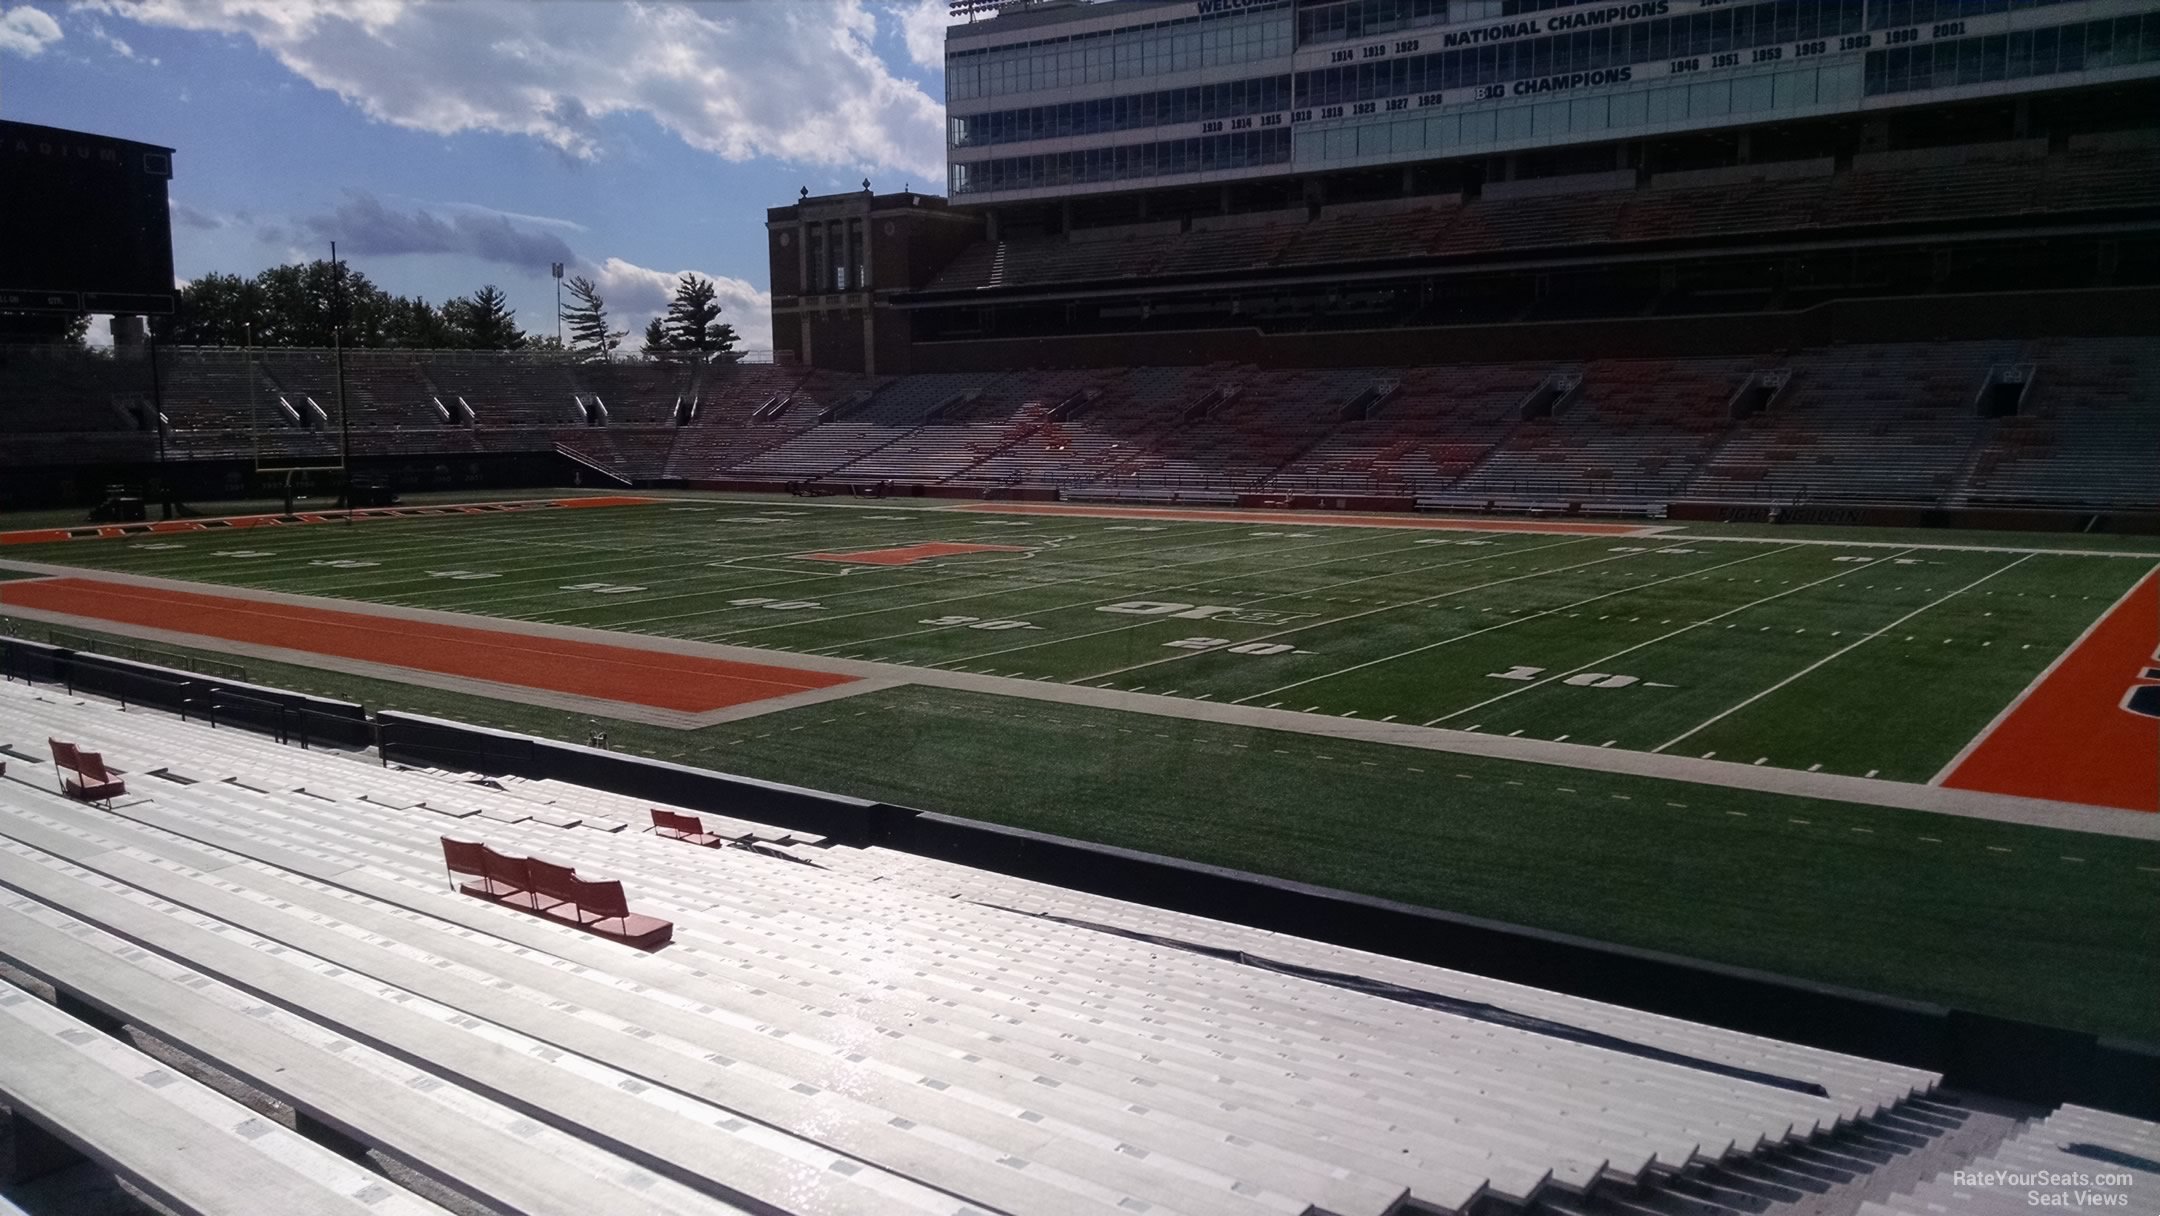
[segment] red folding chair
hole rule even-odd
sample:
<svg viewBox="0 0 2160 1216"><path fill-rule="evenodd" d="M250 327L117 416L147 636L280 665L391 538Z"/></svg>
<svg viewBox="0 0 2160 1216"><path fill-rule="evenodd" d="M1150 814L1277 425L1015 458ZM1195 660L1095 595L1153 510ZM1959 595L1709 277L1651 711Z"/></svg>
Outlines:
<svg viewBox="0 0 2160 1216"><path fill-rule="evenodd" d="M661 835L703 847L718 847L725 842L720 838L706 833L701 820L697 817L653 809L652 814L658 831Z"/></svg>
<svg viewBox="0 0 2160 1216"><path fill-rule="evenodd" d="M82 750L73 744L48 738L48 742L53 754L60 788L64 795L78 800L110 803L113 798L126 793L126 786L106 768L99 753Z"/></svg>
<svg viewBox="0 0 2160 1216"><path fill-rule="evenodd" d="M76 797L76 791L69 787L67 774L82 768L82 760L76 759L76 746L71 743L63 743L51 737L45 737L45 743L52 745L52 772L60 784L60 792L69 797ZM651 814L660 814L655 810Z"/></svg>
<svg viewBox="0 0 2160 1216"><path fill-rule="evenodd" d="M501 854L483 843L483 864L489 892L484 897L529 910L539 910L538 898L532 893L529 859Z"/></svg>
<svg viewBox="0 0 2160 1216"><path fill-rule="evenodd" d="M582 926L597 934L618 940L642 949L654 949L672 940L673 922L629 912L623 886L619 880L580 880L580 891L576 902Z"/></svg>
<svg viewBox="0 0 2160 1216"><path fill-rule="evenodd" d="M456 879L460 874L481 880L463 889L469 893L488 898L498 898L502 892L495 891L487 875L486 849L483 844L444 836L440 838L443 850L446 871L453 889L459 889Z"/></svg>
<svg viewBox="0 0 2160 1216"><path fill-rule="evenodd" d="M528 859L527 865L532 884L533 908L575 924L582 923L578 915L578 903L582 885L572 868L537 858ZM543 907L539 900L548 901Z"/></svg>

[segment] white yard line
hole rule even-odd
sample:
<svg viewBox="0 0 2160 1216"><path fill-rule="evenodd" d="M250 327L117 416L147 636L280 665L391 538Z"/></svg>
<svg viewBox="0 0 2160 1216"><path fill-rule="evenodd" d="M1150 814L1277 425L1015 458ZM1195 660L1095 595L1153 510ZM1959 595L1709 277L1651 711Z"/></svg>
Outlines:
<svg viewBox="0 0 2160 1216"><path fill-rule="evenodd" d="M1490 553L1398 571L1394 571L1254 598L1239 607L1248 607L1293 595L1303 596L1387 578L1417 574L1580 542L1578 537L1546 545L1530 545L1520 548L1498 549ZM1094 597L1049 608L1028 610L1037 615L1152 597L1206 587L1232 579L1250 577L1249 572L1241 572L1127 594ZM1005 654L1140 628L1158 621L1153 618L1040 641L1021 646L979 653L943 662L972 662ZM1339 563L1376 559L1414 551L1420 546L1413 542L1390 549L1287 566L1271 566L1269 574L1313 569ZM1302 546L1278 552L1293 553L1351 542L1340 540ZM893 638L912 636L933 630L919 630L887 636Z"/></svg>
<svg viewBox="0 0 2160 1216"><path fill-rule="evenodd" d="M1455 589L1411 600L1395 602L1349 614L1249 638L1246 642L1264 642L1289 635L1332 626L1368 616L1429 603L1489 588L1639 557L1662 550L1646 550L1636 553L1626 553ZM1191 651L1123 668L1078 678L1074 681L1105 678L1140 669L1197 657L1214 651ZM1236 705L1266 694L1261 693L1231 702ZM1288 688L1312 681L1282 686ZM1613 539L1608 536L1590 539ZM1578 540L1567 543L1583 543Z"/></svg>
<svg viewBox="0 0 2160 1216"><path fill-rule="evenodd" d="M1893 621L1704 721L1653 749L1653 753L1660 753L1731 715L1740 711L1903 624L2030 559L2035 554L2027 554Z"/></svg>
<svg viewBox="0 0 2160 1216"><path fill-rule="evenodd" d="M1052 571L1067 563L1061 556L1129 543L1131 538L1115 538L1039 550L1051 556L1039 559L1034 553L1015 555L987 555L967 568L947 569L940 567L917 568L905 566L871 567L878 575L892 575L896 581L877 580L866 574L857 574L851 590L829 592L824 598L886 593L946 583L1014 575L1017 569L1004 563L1028 560L1031 568ZM641 618L624 624L669 623L741 610L725 606L696 612ZM694 635L704 640L813 623L811 618L744 628ZM727 591L765 591L805 582L820 582L821 578L801 577L726 587ZM818 616L814 621L829 621L945 602L934 598L911 606L889 604L862 612ZM710 596L711 591L691 591L629 602L635 603L661 603L670 600ZM956 543L1002 543L1002 536L962 537ZM1180 548L1204 547L1220 541L1201 541ZM1046 586L1079 580L1048 580Z"/></svg>
<svg viewBox="0 0 2160 1216"><path fill-rule="evenodd" d="M1383 579L1410 576L1499 558L1537 552L1547 549L1582 544L1589 540L1608 539L1595 537L1572 537L1550 544L1529 546L1519 549L1511 549L1419 567L1410 570L1396 571L1366 576L1311 588L1303 588L1255 598L1239 607L1247 607L1293 597L1309 598L1314 594L1340 588ZM1163 619L1159 617L1148 617L1128 623L1054 639L1049 639L1004 651L996 651L972 657L978 658L992 655L1061 644L1163 624ZM1112 677L1135 667L1070 678L1068 682L1078 683ZM1401 604L1389 605L1354 615L1364 615L1422 601L1408 601ZM1137 666L1142 667L1169 660L1156 660ZM1190 652L1179 657L1191 657L1195 654L1204 652ZM1263 635L1259 638L1247 640L1260 640L1277 635ZM956 661L972 661L972 658L964 658ZM1500 582L1518 581L1516 579L1500 580ZM1478 586L1498 585L1496 582ZM1444 598L1444 595L1426 598ZM1580 567L1565 567L1561 569L1572 569ZM1460 589L1466 591L1478 588ZM1445 594L1458 594L1459 591ZM1535 575L1518 577L1537 577ZM1601 560L1619 560L1609 558Z"/></svg>
<svg viewBox="0 0 2160 1216"><path fill-rule="evenodd" d="M2160 576L2160 567L2137 580L2106 610L2099 615L1977 734L1926 783L1938 787L2013 714L2077 650L2148 581Z"/></svg>
<svg viewBox="0 0 2160 1216"><path fill-rule="evenodd" d="M1238 703L1282 692L1287 690L1446 646L1581 607L1589 604L1751 561L1763 557L1776 555L1789 550L1775 550L1655 580L1638 586L1618 589L1577 601L1516 618L1414 648L1319 675L1239 699ZM1426 723L1430 726L1468 711L1458 710Z"/></svg>
<svg viewBox="0 0 2160 1216"><path fill-rule="evenodd" d="M1101 571L1085 576L1038 581L1022 588L1005 588L979 591L909 604L888 605L860 612L820 616L814 619L746 629L730 630L707 636L714 638L729 637L792 625L818 624L864 616L873 616L895 611L921 609L980 598L1021 594L1052 587L1096 582L1125 573L1145 574L1154 572L1150 569L1131 571ZM1272 553L1239 553L1170 564L1163 569L1177 570L1232 561L1249 561ZM840 645L858 645L913 636L941 629L920 629L856 640L850 642L812 648L812 653L834 649ZM1215 547L1235 538L1217 538L1203 542L1143 551L1136 555L1149 557L1180 552L1187 549ZM1273 552L1293 553L1345 544L1364 543L1370 537L1348 537ZM1241 575L1229 574L1186 586L1202 586ZM1098 595L1080 603L1117 602ZM1027 610L1033 612L1059 611L1063 608ZM1126 537L1110 543L1130 543L1132 538ZM1352 560L1357 558L1334 558L1329 561ZM979 577L964 573L953 577ZM1324 565L1328 562L1317 562L1310 565ZM1163 536L1163 540L1177 539Z"/></svg>
<svg viewBox="0 0 2160 1216"><path fill-rule="evenodd" d="M1851 565L1828 576L1741 605L1713 616L1541 679L1521 686L1445 715L1435 721L1441 722L1590 670L1631 653L1663 642L1762 605L1848 576L1871 567ZM1798 545L1775 551L1774 555L1795 551Z"/></svg>
<svg viewBox="0 0 2160 1216"><path fill-rule="evenodd" d="M807 583L822 584L834 576L836 571L805 569L785 572L789 577L664 593L613 598L609 604L574 605L565 610L574 612L587 608L659 604L675 600L707 598L719 591L734 592L764 591ZM530 594L492 597L483 602L500 603L557 597L560 588L534 585L557 582L551 572L531 578L520 577L494 586L505 589L534 587ZM880 570L902 580L897 583L881 583L835 594L860 594L963 577L960 573L909 580L907 567L887 567ZM620 578L663 577L684 564L680 560L659 566L645 561L610 576ZM619 624L624 627L641 624L666 622L733 610L725 607L697 613L635 618ZM958 543L997 543L1001 537L991 536L957 538ZM697 562L698 569L722 572L735 567ZM799 548L771 556L782 556L810 551ZM887 541L870 541L870 545L891 543Z"/></svg>

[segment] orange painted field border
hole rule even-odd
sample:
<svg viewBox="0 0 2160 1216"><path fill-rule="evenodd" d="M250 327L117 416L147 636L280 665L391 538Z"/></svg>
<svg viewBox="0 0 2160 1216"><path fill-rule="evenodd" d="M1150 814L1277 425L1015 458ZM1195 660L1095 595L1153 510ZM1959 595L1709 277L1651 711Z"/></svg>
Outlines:
<svg viewBox="0 0 2160 1216"><path fill-rule="evenodd" d="M1942 782L1949 787L2160 813L2160 719L2131 711L2127 696L2160 661L2160 570L2147 575L2013 707L1955 766Z"/></svg>
<svg viewBox="0 0 2160 1216"><path fill-rule="evenodd" d="M1180 522L1217 522L1315 526L1344 526L1507 533L1636 536L1650 532L1639 525L1555 521L1475 519L1461 517L1278 511L1237 509L1133 507L1035 503L967 503L953 510L1007 514L1146 519Z"/></svg>
<svg viewBox="0 0 2160 1216"><path fill-rule="evenodd" d="M0 582L0 604L547 691L689 713L699 713L855 682L851 676L770 665L729 661L483 628L436 623L361 611L342 611L72 577Z"/></svg>

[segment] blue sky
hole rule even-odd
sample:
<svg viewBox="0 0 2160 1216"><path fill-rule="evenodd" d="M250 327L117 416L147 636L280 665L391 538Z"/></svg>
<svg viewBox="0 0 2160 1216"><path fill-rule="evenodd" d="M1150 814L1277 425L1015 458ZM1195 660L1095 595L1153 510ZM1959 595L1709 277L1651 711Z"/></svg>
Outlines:
<svg viewBox="0 0 2160 1216"><path fill-rule="evenodd" d="M0 0L0 118L111 134L176 147L173 204L176 271L184 279L215 270L251 274L274 263L327 256L329 244L387 290L440 300L492 282L505 289L526 329L553 327L552 260L597 280L619 324L639 333L678 271L693 270L718 280L730 318L752 346L770 345L762 211L796 195L854 188L867 176L877 189L941 188L944 0L180 0Z"/></svg>

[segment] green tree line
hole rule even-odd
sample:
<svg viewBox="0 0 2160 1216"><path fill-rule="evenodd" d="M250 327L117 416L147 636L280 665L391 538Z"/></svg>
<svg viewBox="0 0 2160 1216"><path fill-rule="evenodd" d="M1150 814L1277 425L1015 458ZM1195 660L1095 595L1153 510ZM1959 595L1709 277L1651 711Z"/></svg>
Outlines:
<svg viewBox="0 0 2160 1216"><path fill-rule="evenodd" d="M401 296L385 291L348 264L319 260L306 264L271 267L250 278L232 274L208 273L180 289L173 317L158 326L163 341L187 346L329 347L335 339L347 347L482 350L564 350L595 360L616 358L627 331L614 329L597 286L583 275L566 280L562 319L568 341L558 341L555 333L522 330L502 290L491 284L436 305L419 296ZM713 282L687 272L679 277L670 307L645 331L645 359L736 359L737 338L732 326L722 322Z"/></svg>

